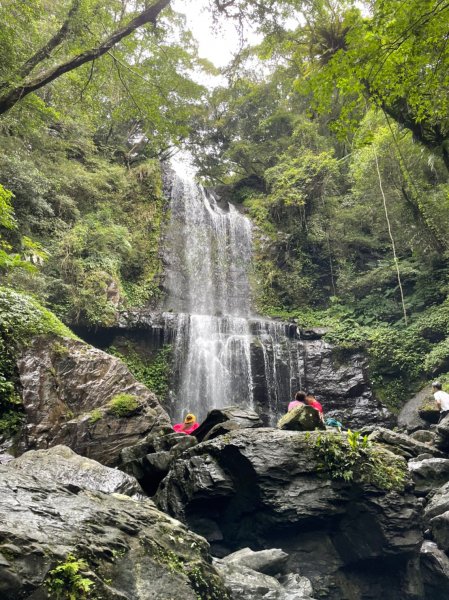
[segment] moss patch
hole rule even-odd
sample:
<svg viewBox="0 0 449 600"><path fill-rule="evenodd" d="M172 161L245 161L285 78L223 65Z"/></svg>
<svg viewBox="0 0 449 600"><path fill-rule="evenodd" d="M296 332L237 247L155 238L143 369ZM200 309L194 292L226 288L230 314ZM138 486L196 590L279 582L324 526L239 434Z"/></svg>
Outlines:
<svg viewBox="0 0 449 600"><path fill-rule="evenodd" d="M125 417L133 413L140 405L137 399L134 395L126 393L120 393L113 397L109 404L109 408L111 413L118 417Z"/></svg>

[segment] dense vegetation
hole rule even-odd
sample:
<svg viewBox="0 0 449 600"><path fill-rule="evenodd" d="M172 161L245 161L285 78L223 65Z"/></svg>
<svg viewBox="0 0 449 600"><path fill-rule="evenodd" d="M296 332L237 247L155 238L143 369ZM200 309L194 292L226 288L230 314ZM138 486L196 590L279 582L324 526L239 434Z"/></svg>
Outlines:
<svg viewBox="0 0 449 600"><path fill-rule="evenodd" d="M226 72L227 84L208 92L194 81L193 70L211 68L197 57L195 44L182 19L161 2L150 3L158 9L147 22L134 29L127 27L148 9L144 2L86 0L18 3L11 0L1 5L0 46L3 58L0 70L0 102L6 103L0 121L0 271L3 285L32 295L70 326L110 326L119 310L156 303L161 294L159 242L165 217L160 164L183 142L192 150L202 179L242 206L258 227L253 278L254 304L260 313L309 325L326 325L342 350L363 346L371 355L372 378L380 395L391 407L398 407L412 391L436 375L449 378L448 230L449 226L448 2L433 0L354 2L347 0L272 0L262 3L239 0L209 2L216 16L242 23L248 20L264 34L259 47L242 49ZM104 52L92 53L124 27L131 29ZM158 367L145 375L165 390L165 380ZM1 394L11 399L4 374ZM76 62L90 51L90 60ZM33 79L42 83L29 90Z"/></svg>

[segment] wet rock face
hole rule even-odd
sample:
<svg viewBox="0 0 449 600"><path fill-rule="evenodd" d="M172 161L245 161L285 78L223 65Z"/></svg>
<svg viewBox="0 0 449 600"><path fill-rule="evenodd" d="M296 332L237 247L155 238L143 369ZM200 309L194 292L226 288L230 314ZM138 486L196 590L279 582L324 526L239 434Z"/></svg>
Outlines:
<svg viewBox="0 0 449 600"><path fill-rule="evenodd" d="M69 486L72 491L79 489L85 490L98 491L105 493L118 493L131 496L142 493L142 489L134 478L119 470L106 467L93 460L80 456L65 446L56 446L46 450L28 451L8 464L10 469L31 473L41 481L56 481L60 484Z"/></svg>
<svg viewBox="0 0 449 600"><path fill-rule="evenodd" d="M209 412L206 418L200 426L194 433L197 440L201 441L213 438L235 429L254 428L262 427L262 422L257 413L251 410L246 410L236 406L231 406L226 408L216 409Z"/></svg>
<svg viewBox="0 0 449 600"><path fill-rule="evenodd" d="M300 344L302 376L296 380L294 392L301 388L315 394L323 406L325 417L334 417L345 425L354 429L368 425L380 425L389 426L394 424L396 418L381 403L374 398L367 372L368 366L366 357L359 353L342 354L334 347L319 336L315 339L302 339L293 343ZM266 357L259 346L255 344L252 347L254 394L254 402L258 413L264 416L270 403L265 372ZM293 395L286 389L281 389L281 396L274 411L279 416L287 410L288 403L293 399ZM276 367L280 380L286 382L291 380L291 366L279 356ZM289 353L285 353L286 359Z"/></svg>
<svg viewBox="0 0 449 600"><path fill-rule="evenodd" d="M153 496L156 492L160 483L167 474L171 464L181 453L198 443L195 436L176 432L171 428L166 427L158 432L148 435L139 443L131 447L123 449L120 454L119 468L137 479L144 490L148 495Z"/></svg>
<svg viewBox="0 0 449 600"><path fill-rule="evenodd" d="M249 545L254 549L280 548L289 554L288 569L311 579L315 595L335 600L345 598L341 590L353 588L351 599L370 598L369 588L385 589L382 598L394 600L401 598L398 587L405 576L406 563L416 550L421 539L420 522L420 506L410 493L384 492L376 488L353 485L331 480L318 473L319 462L309 441L315 434L262 428L230 433L192 448L174 462L155 499L163 509L184 521L195 531L203 535L211 542L214 553L222 556L237 548ZM380 571L385 579L391 576L391 586L385 586ZM370 567L363 577L359 575L369 562Z"/></svg>
<svg viewBox="0 0 449 600"><path fill-rule="evenodd" d="M335 417L346 426L354 429L364 425L377 424L391 424L395 421L391 413L374 398L369 382L367 372L368 365L366 357L359 353L342 353L323 339L306 341L304 345L306 371L305 376L305 387L321 399L326 417Z"/></svg>
<svg viewBox="0 0 449 600"><path fill-rule="evenodd" d="M326 330L318 329L299 332L294 324L275 322L253 320L248 320L250 332L250 356L252 387L252 398L251 405L266 425L274 426L281 415L285 413L289 402L293 399L295 392L302 388L314 393L323 406L326 417L335 417L345 425L354 429L367 425L393 426L396 418L374 397L369 380L367 358L361 353L343 353L323 339ZM121 313L118 325L122 337L147 330L153 340L155 331L163 339L173 340L177 338L179 315L146 311ZM184 356L178 359L183 364L185 360Z"/></svg>
<svg viewBox="0 0 449 600"><path fill-rule="evenodd" d="M168 416L159 404L155 395L143 385L138 383L121 361L99 350L78 341L53 337L39 337L23 353L18 363L21 384L23 388L23 404L26 417L26 424L19 446L21 452L30 449L43 449L60 444L68 446L78 453L94 459L104 464L114 466L117 462L120 450L137 442L149 432L169 424ZM130 410L119 416L111 410L111 403L120 394L126 394L131 401Z"/></svg>
<svg viewBox="0 0 449 600"><path fill-rule="evenodd" d="M0 595L3 600L16 600L20 598L47 598L45 580L56 565L66 561L69 553L85 560L89 572L84 575L94 582L93 594L105 600L166 600L178 598L196 600L199 596L219 600L227 597L219 576L212 566L208 545L204 539L190 532L180 523L158 511L150 500L138 501L126 496L71 488L48 478L42 479L34 474L36 463L34 459L26 463L25 459L20 469L14 467L13 462L0 466ZM55 462L61 461L55 453L53 457Z"/></svg>

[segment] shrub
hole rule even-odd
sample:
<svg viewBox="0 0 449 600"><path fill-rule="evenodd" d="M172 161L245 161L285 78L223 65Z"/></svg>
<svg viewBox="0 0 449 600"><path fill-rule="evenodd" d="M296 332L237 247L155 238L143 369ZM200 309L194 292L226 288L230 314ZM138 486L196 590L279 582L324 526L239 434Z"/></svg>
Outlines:
<svg viewBox="0 0 449 600"><path fill-rule="evenodd" d="M315 438L309 437L313 444L313 448L318 458L321 462L320 468L329 475L332 479L372 484L381 489L402 491L405 485L407 470L405 461L372 444L366 435L362 436L359 432L352 432L348 430L347 435L331 433L320 434Z"/></svg>
<svg viewBox="0 0 449 600"><path fill-rule="evenodd" d="M78 559L72 554L68 554L65 562L58 564L53 570L49 571L45 583L50 596L56 600L79 600L91 597L90 596L91 589L94 585L94 581L87 577L83 576L82 572L88 569L87 563L82 559Z"/></svg>
<svg viewBox="0 0 449 600"><path fill-rule="evenodd" d="M139 407L139 403L137 399L134 395L126 393L120 393L113 397L110 403L110 411L117 417L123 417L127 416L133 412Z"/></svg>

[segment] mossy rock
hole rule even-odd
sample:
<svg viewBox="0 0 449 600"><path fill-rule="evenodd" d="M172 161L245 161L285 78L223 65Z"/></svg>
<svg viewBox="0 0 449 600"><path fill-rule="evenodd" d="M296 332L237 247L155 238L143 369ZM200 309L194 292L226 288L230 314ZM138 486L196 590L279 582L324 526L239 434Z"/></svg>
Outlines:
<svg viewBox="0 0 449 600"><path fill-rule="evenodd" d="M431 424L437 424L440 416L440 412L438 408L432 395L428 394L424 399L421 405L418 410L419 416L425 421Z"/></svg>
<svg viewBox="0 0 449 600"><path fill-rule="evenodd" d="M313 431L317 429L325 430L325 426L320 418L319 412L315 409L309 406L301 405L286 413L279 421L277 427L282 430L305 431Z"/></svg>

